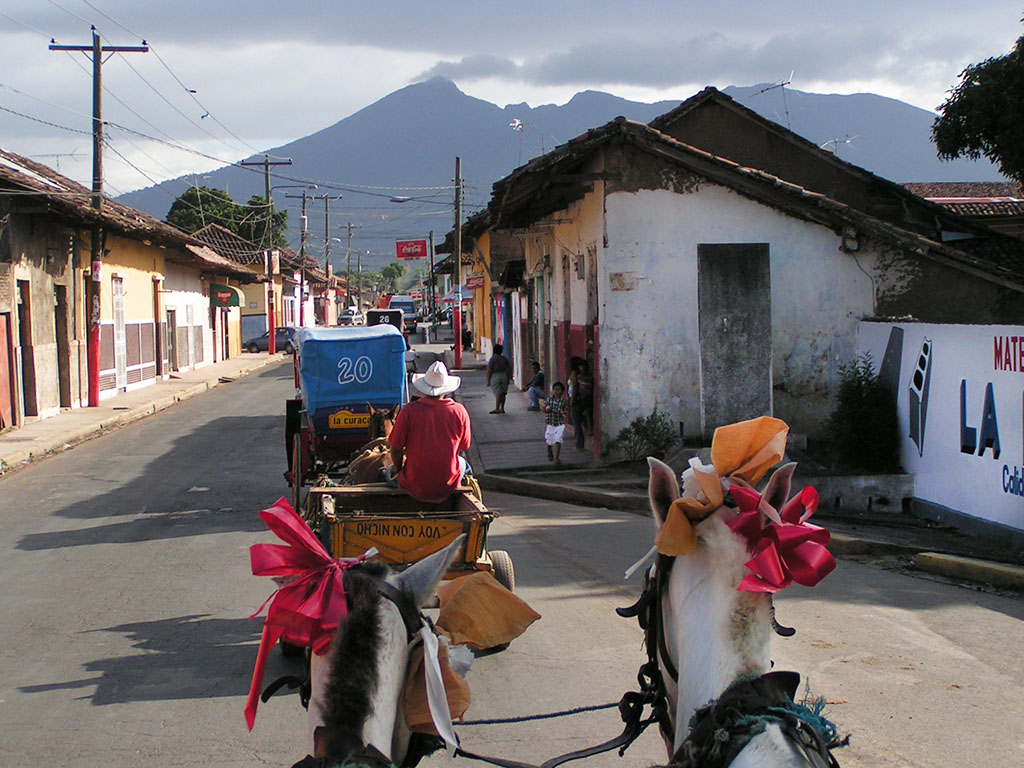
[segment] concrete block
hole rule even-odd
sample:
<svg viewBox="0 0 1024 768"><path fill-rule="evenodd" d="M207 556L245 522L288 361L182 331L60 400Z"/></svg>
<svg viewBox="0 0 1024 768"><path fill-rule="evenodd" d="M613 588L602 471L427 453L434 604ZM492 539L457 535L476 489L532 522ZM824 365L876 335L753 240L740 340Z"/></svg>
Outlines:
<svg viewBox="0 0 1024 768"><path fill-rule="evenodd" d="M794 486L812 485L818 492L822 505L850 511L864 511L900 513L903 508L903 500L914 498L914 476L907 474L881 475L855 475L803 476L798 473Z"/></svg>

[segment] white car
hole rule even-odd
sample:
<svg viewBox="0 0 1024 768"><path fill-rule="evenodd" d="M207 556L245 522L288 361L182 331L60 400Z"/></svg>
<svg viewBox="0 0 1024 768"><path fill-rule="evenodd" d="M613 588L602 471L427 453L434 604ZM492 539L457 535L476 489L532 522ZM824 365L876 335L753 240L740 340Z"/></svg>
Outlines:
<svg viewBox="0 0 1024 768"><path fill-rule="evenodd" d="M338 325L343 326L364 325L365 320L362 311L358 308L354 306L350 306L344 310L338 320Z"/></svg>

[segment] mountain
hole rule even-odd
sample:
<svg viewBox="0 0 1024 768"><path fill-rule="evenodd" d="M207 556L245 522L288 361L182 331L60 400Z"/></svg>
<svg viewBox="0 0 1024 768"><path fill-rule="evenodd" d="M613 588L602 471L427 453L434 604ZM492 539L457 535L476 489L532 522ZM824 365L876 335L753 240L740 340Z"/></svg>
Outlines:
<svg viewBox="0 0 1024 768"><path fill-rule="evenodd" d="M432 228L439 237L452 228L451 188L454 172L454 156L461 156L466 189L466 215L487 204L492 183L531 158L619 115L645 123L679 105L677 100L641 104L598 91L582 91L564 105L508 105L503 108L463 93L450 80L436 78L400 89L344 119L313 134L267 151L274 156L292 158L293 165L274 168L273 185L294 184L303 179L321 183L315 194L344 194L343 201L332 201L332 225L354 224L353 249L374 252L366 261L372 269L391 260L394 238L423 236ZM728 87L724 92L755 111L790 128L811 141L837 151L842 158L894 181L985 181L1002 179L997 168L987 161L939 162L929 138L933 113L875 94L836 95L814 94L775 86ZM197 178L188 176L122 195L117 200L163 219L173 200ZM228 190L238 202L264 191L263 170L228 166L203 175L201 184ZM310 248L321 253L323 241L323 204L319 200L310 208ZM299 218L296 201L283 198L299 189L274 191L275 205L290 207L291 241L297 243ZM390 201L392 193L411 198L401 206ZM335 267L343 267L337 254L345 248L333 245ZM521 131L509 126L519 120Z"/></svg>

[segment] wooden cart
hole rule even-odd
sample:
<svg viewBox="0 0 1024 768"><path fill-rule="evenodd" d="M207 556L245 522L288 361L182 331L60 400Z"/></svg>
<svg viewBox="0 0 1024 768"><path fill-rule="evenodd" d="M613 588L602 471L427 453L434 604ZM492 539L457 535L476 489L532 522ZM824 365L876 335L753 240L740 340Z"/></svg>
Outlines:
<svg viewBox="0 0 1024 768"><path fill-rule="evenodd" d="M407 566L445 547L464 532L467 537L464 547L446 576L452 578L478 571L492 571L499 582L509 589L514 589L514 573L511 558L506 551L488 551L486 546L487 530L494 516L481 502L470 487L461 487L445 502L438 504L423 504L402 491L383 485L319 486L310 488L307 504L308 515L318 523L321 538L334 558L357 557L374 546L378 551L377 559L399 568Z"/></svg>

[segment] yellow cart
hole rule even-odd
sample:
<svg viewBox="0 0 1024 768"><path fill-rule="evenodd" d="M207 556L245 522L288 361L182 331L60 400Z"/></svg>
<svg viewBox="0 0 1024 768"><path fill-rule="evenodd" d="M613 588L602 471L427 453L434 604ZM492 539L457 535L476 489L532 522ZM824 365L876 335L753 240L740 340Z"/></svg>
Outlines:
<svg viewBox="0 0 1024 768"><path fill-rule="evenodd" d="M309 521L319 528L321 539L334 558L355 558L374 546L378 551L378 559L398 568L407 566L445 547L464 532L467 537L463 549L445 577L450 579L478 571L491 571L500 584L513 591L515 583L512 559L505 550L488 551L486 546L487 530L494 516L480 501L469 486L460 487L445 503L425 504L397 489L377 484L356 486L317 486L310 488L306 509Z"/></svg>

